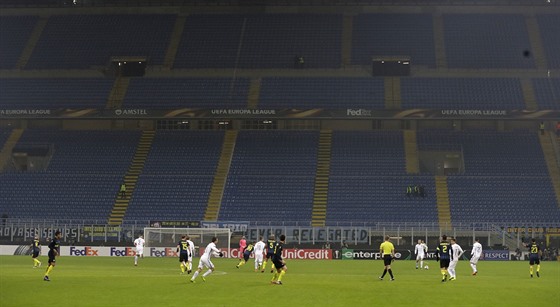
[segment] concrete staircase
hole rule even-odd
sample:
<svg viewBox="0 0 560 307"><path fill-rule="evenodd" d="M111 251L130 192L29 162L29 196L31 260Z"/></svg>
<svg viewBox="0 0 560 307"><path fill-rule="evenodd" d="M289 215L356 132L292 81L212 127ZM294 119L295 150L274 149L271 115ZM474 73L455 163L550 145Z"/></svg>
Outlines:
<svg viewBox="0 0 560 307"><path fill-rule="evenodd" d="M420 173L419 164L418 145L417 144L416 131L412 130L404 130L404 144L406 163L406 170L408 174L416 174Z"/></svg>
<svg viewBox="0 0 560 307"><path fill-rule="evenodd" d="M437 199L436 200L438 213L438 217L439 225L441 229L452 229L450 207L450 203L448 189L447 180L447 176L436 176L436 195Z"/></svg>
<svg viewBox="0 0 560 307"><path fill-rule="evenodd" d="M523 96L526 108L526 110L537 110L538 108L537 101L536 103L536 98L533 85L531 79L527 78L521 78L520 81L521 83Z"/></svg>
<svg viewBox="0 0 560 307"><path fill-rule="evenodd" d="M235 147L238 131L232 130L227 130L225 136L221 153L211 189L204 217L204 221L216 221L218 218L222 200L225 187Z"/></svg>
<svg viewBox="0 0 560 307"><path fill-rule="evenodd" d="M548 68L548 65L544 50L543 51L543 46L541 38L540 31L538 24L534 16L526 16L526 27L528 32L532 55L535 60L536 67L540 70L544 70Z"/></svg>
<svg viewBox="0 0 560 307"><path fill-rule="evenodd" d="M325 226L326 218L327 204L329 180L331 155L332 143L332 130L323 130L320 132L319 145L317 167L313 200L312 216L312 220L311 222L312 226Z"/></svg>
<svg viewBox="0 0 560 307"><path fill-rule="evenodd" d="M249 88L247 105L249 109L257 109L259 100L261 84L262 80L261 78L256 78L251 80Z"/></svg>
<svg viewBox="0 0 560 307"><path fill-rule="evenodd" d="M28 62L47 23L49 18L47 17L41 17L37 22L31 34L29 39L26 44L16 64L16 69L24 69Z"/></svg>
<svg viewBox="0 0 560 307"><path fill-rule="evenodd" d="M444 25L442 15L438 14L433 16L433 26L434 38L436 61L436 69L448 69L447 64L445 48L444 29Z"/></svg>
<svg viewBox="0 0 560 307"><path fill-rule="evenodd" d="M139 177L143 170L144 166L155 136L155 131L143 131L142 135L137 146L136 151L131 164L124 178L124 182L126 186L126 198L120 198L120 192L116 199L108 221L109 225L118 225L122 224L123 219L135 189Z"/></svg>
<svg viewBox="0 0 560 307"><path fill-rule="evenodd" d="M560 207L560 167L558 163L552 142L550 138L550 132L546 131L544 135L539 135L540 142L546 162L550 179L555 192L558 207Z"/></svg>
<svg viewBox="0 0 560 307"><path fill-rule="evenodd" d="M178 16L175 23L171 36L170 43L166 51L163 64L164 68L171 69L175 60L177 52L179 46L186 21L186 16Z"/></svg>
<svg viewBox="0 0 560 307"><path fill-rule="evenodd" d="M10 135L4 144L3 144L2 148L0 152L0 173L3 172L12 155L12 151L15 146L19 140L24 130L22 129L13 129Z"/></svg>
<svg viewBox="0 0 560 307"><path fill-rule="evenodd" d="M126 77L117 77L114 83L106 104L106 109L118 109L122 107L123 101L126 95L130 82L130 78Z"/></svg>
<svg viewBox="0 0 560 307"><path fill-rule="evenodd" d="M341 51L341 62L343 67L351 65L352 40L353 22L353 15L344 15L343 20L342 42Z"/></svg>

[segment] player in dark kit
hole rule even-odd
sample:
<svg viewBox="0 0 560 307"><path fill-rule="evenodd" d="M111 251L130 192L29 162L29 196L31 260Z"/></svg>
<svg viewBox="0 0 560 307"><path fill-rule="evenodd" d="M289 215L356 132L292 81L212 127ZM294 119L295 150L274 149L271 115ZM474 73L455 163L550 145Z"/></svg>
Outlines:
<svg viewBox="0 0 560 307"><path fill-rule="evenodd" d="M530 277L533 278L533 265L536 264L537 266L536 273L537 277L540 277L540 258L542 253L541 249L537 244L535 239L532 239L532 241L530 245L528 245L529 249L529 253L530 273Z"/></svg>
<svg viewBox="0 0 560 307"><path fill-rule="evenodd" d="M270 235L268 240L266 244L266 256L263 263L261 272L264 273L265 269L266 269L267 261L273 257L274 253L274 249L277 243L274 235ZM274 271L274 264L272 264L271 269L271 273L275 272Z"/></svg>
<svg viewBox="0 0 560 307"><path fill-rule="evenodd" d="M236 267L239 268L245 264L249 259L251 254L253 253L255 244L254 242L250 242L244 249L243 254L243 260L242 258Z"/></svg>
<svg viewBox="0 0 560 307"><path fill-rule="evenodd" d="M60 231L56 231L54 237L48 246L49 247L48 258L48 266L43 280L46 281L50 281L49 276L50 272L52 271L56 264L56 258L60 253L60 239L62 235Z"/></svg>
<svg viewBox="0 0 560 307"><path fill-rule="evenodd" d="M282 258L283 245L285 244L285 235L280 235L280 241L275 245L274 253L272 259L273 264L276 270L276 272L273 277L271 281L272 284L282 285L282 279L285 274L287 270L287 265L286 267L285 262Z"/></svg>
<svg viewBox="0 0 560 307"><path fill-rule="evenodd" d="M440 268L442 276L442 282L443 282L447 281L448 275L448 270L447 270L449 266L451 257L451 245L447 240L447 236L443 234L442 239L436 250L436 258L440 263Z"/></svg>
<svg viewBox="0 0 560 307"><path fill-rule="evenodd" d="M34 262L33 268L36 268L41 266L43 264L37 259L40 254L41 249L41 245L38 236L35 236L31 246L32 250L32 254L33 264Z"/></svg>
<svg viewBox="0 0 560 307"><path fill-rule="evenodd" d="M183 275L187 268L187 263L189 256L189 244L187 240L187 236L183 235L177 246L177 251L179 254L179 258L181 273Z"/></svg>

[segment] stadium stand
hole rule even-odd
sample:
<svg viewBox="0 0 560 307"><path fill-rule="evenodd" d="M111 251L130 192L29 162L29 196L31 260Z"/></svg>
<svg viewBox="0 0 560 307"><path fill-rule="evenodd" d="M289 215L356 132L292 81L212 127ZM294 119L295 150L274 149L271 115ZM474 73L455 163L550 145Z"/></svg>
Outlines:
<svg viewBox="0 0 560 307"><path fill-rule="evenodd" d="M64 219L91 219L105 220L112 208L122 177L131 161L139 136L139 132L117 131L77 131L41 130L27 129L19 140L19 145L32 144L50 144L54 146L53 155L46 170L40 172L20 173L10 172L0 174L0 190L3 200L1 204L5 205L9 216L15 218Z"/></svg>
<svg viewBox="0 0 560 307"><path fill-rule="evenodd" d="M513 78L402 78L401 84L402 108L413 108L456 109L499 109L497 110L525 109L523 94L519 79Z"/></svg>
<svg viewBox="0 0 560 307"><path fill-rule="evenodd" d="M142 173L125 216L125 220L170 219L202 220L220 153L224 135L224 131L158 131L155 138Z"/></svg>
<svg viewBox="0 0 560 307"><path fill-rule="evenodd" d="M0 69L11 69L15 68L17 62L31 34L38 19L38 16L0 16Z"/></svg>
<svg viewBox="0 0 560 307"><path fill-rule="evenodd" d="M91 108L104 109L114 81L109 79L99 78L48 78L36 79L38 78L10 79L2 78L0 81L0 108L15 109L35 108L40 109L69 108Z"/></svg>
<svg viewBox="0 0 560 307"><path fill-rule="evenodd" d="M309 223L311 219L315 174L316 170L319 133L315 131L241 131L238 137L229 175L225 189L219 219L226 220L274 221L305 221Z"/></svg>
<svg viewBox="0 0 560 307"><path fill-rule="evenodd" d="M176 15L95 15L61 15L51 16L30 58L26 68L31 69L86 69L96 65L107 66L112 56L147 56L149 65L162 65L165 53L168 47Z"/></svg>
<svg viewBox="0 0 560 307"><path fill-rule="evenodd" d="M6 141L9 137L12 131L11 129L4 128L0 128L0 151L4 145Z"/></svg>
<svg viewBox="0 0 560 307"><path fill-rule="evenodd" d="M413 65L418 65L435 68L435 53L432 14L361 14L353 17L352 48L352 64L371 65L373 56L409 56Z"/></svg>
<svg viewBox="0 0 560 307"><path fill-rule="evenodd" d="M443 14L446 57L449 68L498 69L535 68L534 58L524 56L523 51L531 49L524 16L513 14Z"/></svg>
<svg viewBox="0 0 560 307"><path fill-rule="evenodd" d="M176 58L174 68L294 68L294 58L299 55L305 57L305 68L340 68L341 53L342 15L330 14L266 14L262 15L193 15L188 17Z"/></svg>
<svg viewBox="0 0 560 307"><path fill-rule="evenodd" d="M383 109L385 104L384 99L384 82L382 78L314 78L310 77L306 78L277 78L271 77L262 79L259 107L264 108L328 108L335 109L354 108Z"/></svg>
<svg viewBox="0 0 560 307"><path fill-rule="evenodd" d="M558 34L558 29L560 29L560 16L556 14L538 14L537 17L537 24L538 22L541 38L546 56L549 68L560 68L560 58L558 55L558 50L560 50L560 38Z"/></svg>
<svg viewBox="0 0 560 307"><path fill-rule="evenodd" d="M122 104L126 107L161 108L185 107L194 108L242 108L246 107L249 87L249 79L245 78L239 78L235 79L229 78L132 78L126 95Z"/></svg>
<svg viewBox="0 0 560 307"><path fill-rule="evenodd" d="M538 79L533 79L532 81L538 106L539 104L539 109L548 110L556 110L560 109L560 78L542 78Z"/></svg>

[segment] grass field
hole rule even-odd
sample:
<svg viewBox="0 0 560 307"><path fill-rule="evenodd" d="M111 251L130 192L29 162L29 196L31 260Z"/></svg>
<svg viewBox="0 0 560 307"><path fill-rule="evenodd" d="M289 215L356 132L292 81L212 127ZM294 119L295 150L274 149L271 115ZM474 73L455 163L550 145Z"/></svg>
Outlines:
<svg viewBox="0 0 560 307"><path fill-rule="evenodd" d="M361 260L339 261L292 260L287 263L289 269L284 278L284 285L271 285L269 269L264 273L254 273L252 261L238 270L235 266L238 262L233 259L215 259L216 272L208 277L206 283L199 277L194 285L189 282L190 275L180 275L178 260L170 258L149 258L141 259L138 267L134 267L132 258L110 257L59 257L57 266L51 274L51 282L42 281L46 262L41 268L33 269L31 258L27 256L0 256L0 306L41 306L46 305L69 306L241 306L255 305L282 306L393 306L409 305L414 306L503 306L560 306L560 262L543 262L541 268L541 278L529 278L528 262L479 262L479 276L472 276L468 261L461 261L457 268L458 280L441 284L441 277L436 261L429 261L430 270L415 270L413 261L398 261L394 263L395 282L391 282L387 276L383 282L377 278L382 271L382 262ZM46 257L41 257L41 261L46 261ZM199 263L195 258L194 265Z"/></svg>

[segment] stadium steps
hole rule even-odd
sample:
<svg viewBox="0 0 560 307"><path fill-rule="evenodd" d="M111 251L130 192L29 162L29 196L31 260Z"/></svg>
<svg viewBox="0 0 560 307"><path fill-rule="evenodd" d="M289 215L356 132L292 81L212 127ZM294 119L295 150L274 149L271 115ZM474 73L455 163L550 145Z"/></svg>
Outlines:
<svg viewBox="0 0 560 307"><path fill-rule="evenodd" d="M447 64L445 47L444 32L444 24L443 19L441 14L438 14L433 17L433 28L435 49L436 65L437 69L447 69Z"/></svg>
<svg viewBox="0 0 560 307"><path fill-rule="evenodd" d="M121 108L129 86L130 82L130 78L126 77L119 77L116 78L111 91L108 98L106 106L107 109L117 109Z"/></svg>
<svg viewBox="0 0 560 307"><path fill-rule="evenodd" d="M558 164L555 153L550 134L547 130L544 135L539 135L539 138L541 146L545 159L549 174L555 193L558 207L560 207L560 167Z"/></svg>
<svg viewBox="0 0 560 307"><path fill-rule="evenodd" d="M238 131L230 130L225 133L221 154L220 157L212 185L210 191L207 206L204 217L204 221L216 221L218 218L227 179L237 139Z"/></svg>
<svg viewBox="0 0 560 307"><path fill-rule="evenodd" d="M344 15L343 20L342 38L341 55L341 62L344 67L351 65L352 40L353 22L353 16L349 15Z"/></svg>
<svg viewBox="0 0 560 307"><path fill-rule="evenodd" d="M404 144L406 163L406 170L408 174L418 174L420 170L419 165L418 145L417 142L416 131L412 130L404 130Z"/></svg>
<svg viewBox="0 0 560 307"><path fill-rule="evenodd" d="M400 109L402 101L400 93L401 87L400 78L394 77L384 77L384 93L385 109L392 110L396 109Z"/></svg>
<svg viewBox="0 0 560 307"><path fill-rule="evenodd" d="M163 66L167 69L171 69L175 60L181 39L184 29L186 21L186 16L178 16L175 23L171 36L170 43L167 49L164 59Z"/></svg>
<svg viewBox="0 0 560 307"><path fill-rule="evenodd" d="M49 19L48 16L39 18L36 24L16 64L16 69L24 69L28 62L46 25Z"/></svg>
<svg viewBox="0 0 560 307"><path fill-rule="evenodd" d="M332 130L321 130L319 138L319 146L317 154L318 155L313 200L312 217L311 226L325 226L327 206L329 179L331 159L332 143Z"/></svg>
<svg viewBox="0 0 560 307"><path fill-rule="evenodd" d="M526 27L528 32L529 40L531 45L531 49L532 55L535 60L535 64L538 70L546 70L548 67L548 65L544 50L543 49L543 44L541 38L539 27L537 22L535 16L526 16Z"/></svg>
<svg viewBox="0 0 560 307"><path fill-rule="evenodd" d="M130 201L134 192L139 177L143 169L155 136L155 131L143 131L137 146L136 151L128 170L124 177L124 181L127 190L125 198L120 198L120 192L116 199L108 221L109 225L120 225L122 222Z"/></svg>
<svg viewBox="0 0 560 307"><path fill-rule="evenodd" d="M536 101L536 97L533 85L532 80L528 78L521 78L520 80L522 89L523 97L525 104L527 110L537 110L538 106Z"/></svg>
<svg viewBox="0 0 560 307"><path fill-rule="evenodd" d="M262 80L261 78L256 78L251 80L249 88L247 106L250 109L257 109L258 105Z"/></svg>
<svg viewBox="0 0 560 307"><path fill-rule="evenodd" d="M16 145L24 131L23 129L13 129L10 135L4 144L0 152L0 173L3 172L6 165L10 160L12 151L15 145Z"/></svg>
<svg viewBox="0 0 560 307"><path fill-rule="evenodd" d="M436 186L436 201L438 213L438 218L439 224L441 229L452 229L451 219L450 204L448 188L447 180L447 176L435 176Z"/></svg>

